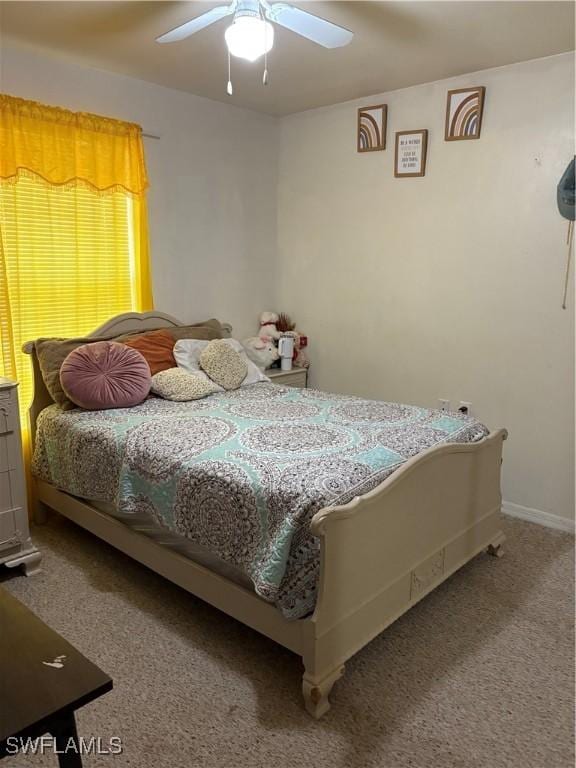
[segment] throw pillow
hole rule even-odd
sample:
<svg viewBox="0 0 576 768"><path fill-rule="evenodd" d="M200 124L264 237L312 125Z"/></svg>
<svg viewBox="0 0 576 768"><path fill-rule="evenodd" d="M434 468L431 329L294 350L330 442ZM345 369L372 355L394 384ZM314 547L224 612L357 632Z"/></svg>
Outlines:
<svg viewBox="0 0 576 768"><path fill-rule="evenodd" d="M132 338L126 339L121 343L140 352L149 364L151 376L159 372L177 366L173 354L173 349L175 341L171 333L166 329L162 329L140 334Z"/></svg>
<svg viewBox="0 0 576 768"><path fill-rule="evenodd" d="M200 366L211 379L224 389L229 390L238 388L246 377L248 368L246 362L241 355L223 340L213 340L208 343L201 353L199 358Z"/></svg>
<svg viewBox="0 0 576 768"><path fill-rule="evenodd" d="M204 375L200 374L189 373L180 368L176 367L159 372L152 377L151 392L165 399L179 402L199 399L220 391L221 388Z"/></svg>
<svg viewBox="0 0 576 768"><path fill-rule="evenodd" d="M60 372L60 377L62 388L69 400L84 409L93 410L130 407L138 404L146 398L150 391L151 379L149 366L143 356L137 351L119 343L107 341L102 341L83 345L73 350L65 359Z"/></svg>

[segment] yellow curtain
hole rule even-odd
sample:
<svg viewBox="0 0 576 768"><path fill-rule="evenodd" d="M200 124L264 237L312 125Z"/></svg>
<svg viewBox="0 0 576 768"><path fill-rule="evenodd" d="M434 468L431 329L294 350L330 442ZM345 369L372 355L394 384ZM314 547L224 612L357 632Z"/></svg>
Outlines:
<svg viewBox="0 0 576 768"><path fill-rule="evenodd" d="M110 118L53 107L15 97L0 94L0 180L12 180L29 173L42 178L53 186L86 184L98 192L121 191L138 196L143 195L148 184L140 126Z"/></svg>
<svg viewBox="0 0 576 768"><path fill-rule="evenodd" d="M18 381L25 453L29 452L26 411L33 395L30 359L20 351L24 342L43 336L70 337L87 334L112 316L125 311L145 311L152 308L145 192L147 181L140 127L133 124L55 108L0 94L0 374Z"/></svg>

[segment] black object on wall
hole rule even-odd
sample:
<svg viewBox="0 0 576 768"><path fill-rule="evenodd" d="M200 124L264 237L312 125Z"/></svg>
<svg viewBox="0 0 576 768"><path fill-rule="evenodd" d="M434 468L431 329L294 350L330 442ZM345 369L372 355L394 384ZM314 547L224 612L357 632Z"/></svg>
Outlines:
<svg viewBox="0 0 576 768"><path fill-rule="evenodd" d="M560 180L557 189L557 203L560 214L565 218L569 220L567 239L567 258L564 285L562 308L566 309L568 290L573 238L575 214L575 188L576 184L575 179L575 158L572 158Z"/></svg>
<svg viewBox="0 0 576 768"><path fill-rule="evenodd" d="M575 159L573 158L567 167L557 187L557 202L560 214L565 218L572 221L575 221Z"/></svg>

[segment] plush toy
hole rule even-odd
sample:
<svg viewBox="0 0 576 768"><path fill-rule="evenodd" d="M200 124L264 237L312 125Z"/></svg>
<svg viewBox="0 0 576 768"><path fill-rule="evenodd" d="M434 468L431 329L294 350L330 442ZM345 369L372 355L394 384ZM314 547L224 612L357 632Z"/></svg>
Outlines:
<svg viewBox="0 0 576 768"><path fill-rule="evenodd" d="M295 345L295 350L294 365L301 368L308 368L310 364L306 348L308 344L308 337L298 332L297 342Z"/></svg>
<svg viewBox="0 0 576 768"><path fill-rule="evenodd" d="M272 363L276 361L279 357L279 353L272 337L266 335L247 338L242 343L248 357L262 370L271 367Z"/></svg>
<svg viewBox="0 0 576 768"><path fill-rule="evenodd" d="M276 340L280 337L280 333L277 328L276 324L279 318L275 312L266 311L261 313L260 318L260 329L257 336L264 337L268 336Z"/></svg>

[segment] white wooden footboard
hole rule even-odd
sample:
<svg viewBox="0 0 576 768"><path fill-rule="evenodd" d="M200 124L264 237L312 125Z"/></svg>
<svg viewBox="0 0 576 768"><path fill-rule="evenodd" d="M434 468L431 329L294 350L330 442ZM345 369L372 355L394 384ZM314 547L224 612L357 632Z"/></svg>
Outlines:
<svg viewBox="0 0 576 768"><path fill-rule="evenodd" d="M317 605L312 617L288 622L278 610L255 594L133 530L83 501L37 480L38 500L54 509L162 575L303 657L304 666L303 691L307 710L318 719L329 709L328 695L335 681L342 675L347 660L442 581L486 547L499 555L504 538L500 526L500 471L502 444L507 432L499 430L478 443L441 445L413 458L377 488L344 506L320 510L311 521L312 532L321 540L321 570Z"/></svg>
<svg viewBox="0 0 576 768"><path fill-rule="evenodd" d="M342 674L344 662L426 594L488 545L499 547L504 539L500 526L500 470L502 447L507 432L499 430L478 443L441 445L413 458L376 489L344 506L321 510L313 518L311 531L321 539L321 573L317 606L308 628L307 647L303 654L305 669L303 688L308 710L318 718L328 709L328 694L335 680Z"/></svg>

